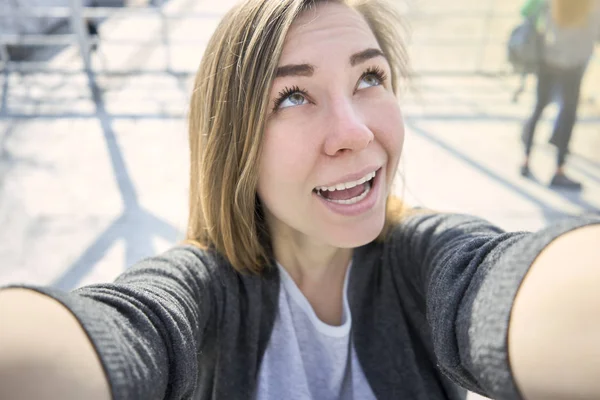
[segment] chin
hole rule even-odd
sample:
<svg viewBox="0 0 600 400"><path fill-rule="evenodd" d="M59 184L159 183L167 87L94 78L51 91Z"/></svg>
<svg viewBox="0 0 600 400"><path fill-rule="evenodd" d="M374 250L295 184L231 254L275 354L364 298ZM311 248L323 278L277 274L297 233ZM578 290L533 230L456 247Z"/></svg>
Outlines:
<svg viewBox="0 0 600 400"><path fill-rule="evenodd" d="M381 233L384 227L385 221L385 214L383 217L373 220L365 221L361 223L353 224L353 226L346 226L331 230L327 229L323 229L323 232L330 232L330 234L327 241L333 246L341 248L355 248L363 246L375 240Z"/></svg>

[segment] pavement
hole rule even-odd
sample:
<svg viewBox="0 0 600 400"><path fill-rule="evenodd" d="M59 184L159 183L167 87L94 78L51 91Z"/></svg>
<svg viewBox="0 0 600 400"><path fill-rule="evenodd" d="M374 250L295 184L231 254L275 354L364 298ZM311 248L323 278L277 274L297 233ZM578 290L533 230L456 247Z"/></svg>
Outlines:
<svg viewBox="0 0 600 400"><path fill-rule="evenodd" d="M23 74L5 71L0 77L0 285L18 281L69 288L110 279L141 258L163 251L184 237L187 214L188 158L185 118L193 71L198 64L204 47L219 19L234 3L230 0L220 2L175 0L164 6L167 12L195 13L197 17L173 22L166 37L159 17L129 15L108 19L101 27L103 42L93 60L97 69L114 72L97 74L98 91L91 89L74 47L66 47L52 53L48 63L53 68L71 71ZM498 14L514 13L516 1L460 1L472 14L462 15L458 3L439 0L421 1L422 15L415 18L411 51L417 75L401 99L407 135L396 191L412 204L445 211L463 212L482 216L508 230L535 230L567 216L600 212L600 98L594 99L599 86L599 64L596 58L586 79L579 121L575 133L566 171L585 185L580 194L548 187L554 165L555 149L547 143L555 110L548 109L538 129L532 163L534 179L524 179L517 174L522 152L519 137L521 123L533 107L533 81L528 82L527 90L516 104L510 100L518 79L505 71L501 41L517 18L495 18L492 9ZM107 42L124 37L143 41L145 45ZM432 10L440 14L432 25L424 15ZM453 38L468 45L445 45L439 41ZM124 74L117 71L144 69L145 73ZM475 29L483 29L480 39L471 39ZM188 43L172 44L184 38Z"/></svg>

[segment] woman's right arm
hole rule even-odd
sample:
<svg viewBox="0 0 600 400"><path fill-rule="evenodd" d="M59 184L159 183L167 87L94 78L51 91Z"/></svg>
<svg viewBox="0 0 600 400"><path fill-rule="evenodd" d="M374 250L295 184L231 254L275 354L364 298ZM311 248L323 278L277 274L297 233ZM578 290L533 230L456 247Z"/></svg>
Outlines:
<svg viewBox="0 0 600 400"><path fill-rule="evenodd" d="M110 400L110 388L99 358L85 331L67 308L52 298L27 289L7 289L0 292L0 319L2 327L0 331L0 399L40 399L45 398Z"/></svg>
<svg viewBox="0 0 600 400"><path fill-rule="evenodd" d="M205 252L191 246L184 246L145 260L127 270L112 283L87 286L68 293L46 287L6 289L0 293L0 398L37 399L41 398L82 399L183 399L192 397L197 386L198 370L198 357L205 342L204 334L215 321L219 284L214 285L217 268L214 259Z"/></svg>

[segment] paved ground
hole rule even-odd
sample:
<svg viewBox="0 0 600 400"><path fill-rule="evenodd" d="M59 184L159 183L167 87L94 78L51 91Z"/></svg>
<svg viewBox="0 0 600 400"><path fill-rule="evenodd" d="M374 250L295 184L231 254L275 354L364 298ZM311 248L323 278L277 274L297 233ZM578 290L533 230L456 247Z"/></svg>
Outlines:
<svg viewBox="0 0 600 400"><path fill-rule="evenodd" d="M140 258L163 250L183 237L187 212L187 144L184 118L190 86L190 75L161 72L169 65L173 71L192 71L199 61L204 44L221 16L233 2L180 1L169 2L170 9L199 12L202 18L182 21L171 27L170 40L193 37L195 43L167 47L160 45L102 44L94 65L107 69L148 69L156 72L129 76L101 75L97 78L102 93L91 92L86 75L57 73L21 75L11 72L0 77L0 284L17 281L54 285L66 288L109 279ZM593 102L594 89L599 87L597 60L587 78L580 122L576 129L567 171L586 185L580 194L554 190L547 186L552 170L555 150L546 143L554 110L550 109L539 129L533 164L534 180L525 180L517 175L520 158L519 130L521 122L532 106L533 96L529 89L515 105L510 100L516 81L514 77L432 74L441 70L502 70L503 50L499 42L516 19L480 17L494 7L497 13L514 12L516 2L488 2L461 0L462 7L479 14L458 18L456 2L422 1L422 12L448 13L432 24L424 17L415 17L413 49L416 70L424 75L414 81L414 89L402 99L408 133L397 191L414 203L437 209L473 213L513 230L536 229L565 216L588 212L600 213L600 98ZM108 20L100 30L104 38L133 37L148 42L161 36L160 19L132 16ZM79 66L76 49L66 48L53 55L50 64L57 68L75 69ZM492 25L480 39L469 39L475 30ZM443 39L463 41L469 47L440 44Z"/></svg>

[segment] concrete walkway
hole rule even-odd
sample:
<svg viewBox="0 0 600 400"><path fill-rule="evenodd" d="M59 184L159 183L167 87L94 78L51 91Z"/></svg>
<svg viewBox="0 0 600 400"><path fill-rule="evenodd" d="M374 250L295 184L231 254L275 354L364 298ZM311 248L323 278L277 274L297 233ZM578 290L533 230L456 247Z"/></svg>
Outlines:
<svg viewBox="0 0 600 400"><path fill-rule="evenodd" d="M188 158L185 117L191 84L190 75L164 72L167 66L174 71L195 69L210 33L233 1L182 1L172 1L167 7L201 14L201 19L179 21L171 30L170 39L195 37L195 43L174 46L102 44L94 64L110 70L144 68L156 72L132 75L98 75L99 92L90 89L86 74L3 74L0 81L0 284L18 281L69 288L110 279L141 258L162 251L183 238L187 212ZM517 105L509 101L516 84L515 77L453 76L424 75L414 81L414 88L401 99L407 126L407 137L397 191L412 203L440 210L473 213L489 219L509 230L533 230L569 215L600 212L600 105L587 98L594 93L587 87L567 171L586 186L580 194L548 188L554 160L554 149L546 143L554 110L549 110L539 130L533 162L534 181L518 176L521 148L519 141L520 124L533 105L532 84ZM161 40L159 19L113 18L101 26L103 38L132 37L146 41ZM51 64L57 68L74 69L78 67L77 49L67 48L54 55ZM415 58L421 62L432 54L414 49ZM461 54L444 53L455 63L460 63ZM595 66L588 77L588 85L599 75ZM417 25L415 37L426 37Z"/></svg>

